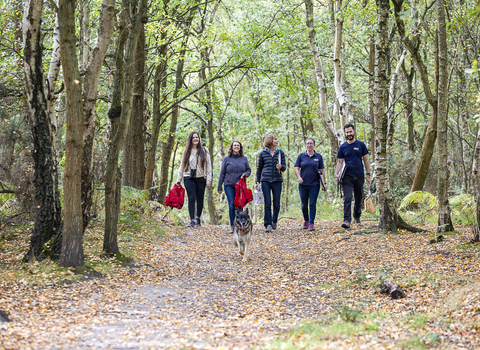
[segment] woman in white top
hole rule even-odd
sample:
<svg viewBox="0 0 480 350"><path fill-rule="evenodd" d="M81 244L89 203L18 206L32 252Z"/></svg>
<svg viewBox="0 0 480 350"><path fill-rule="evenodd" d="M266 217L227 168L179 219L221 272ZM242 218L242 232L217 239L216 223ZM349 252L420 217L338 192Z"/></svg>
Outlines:
<svg viewBox="0 0 480 350"><path fill-rule="evenodd" d="M191 221L188 226L192 227L201 226L201 222L200 218L203 211L205 188L211 186L212 178L212 170L210 156L208 150L202 146L198 132L194 131L189 134L186 147L183 153L177 180L179 184L183 178L186 191L187 191L189 213Z"/></svg>

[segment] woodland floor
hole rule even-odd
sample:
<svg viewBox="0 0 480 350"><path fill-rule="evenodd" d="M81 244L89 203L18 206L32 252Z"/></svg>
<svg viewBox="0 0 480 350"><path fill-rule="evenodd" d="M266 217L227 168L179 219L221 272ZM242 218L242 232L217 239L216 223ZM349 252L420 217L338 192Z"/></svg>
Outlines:
<svg viewBox="0 0 480 350"><path fill-rule="evenodd" d="M458 233L446 236L443 242L430 244L430 232L392 234L368 233L375 223L369 222L346 231L339 228L339 222L319 221L315 232L300 230L301 222L281 220L277 230L269 234L264 233L259 224L255 226L251 253L248 263L242 263L225 226L204 226L197 229L185 229L165 224L166 235L156 242L141 240L132 243L141 254L132 263L115 266L109 273L86 272L87 279L78 280L74 271L65 269L47 273L37 268L44 263L20 264L21 254L14 256L15 247L0 245L0 308L7 312L12 322L0 323L0 349L87 349L226 348L230 349L265 348L302 348L359 349L422 348L471 349L480 348L480 248L469 244L470 230L460 228ZM394 300L379 294L377 286L385 277L401 285L407 294L405 299Z"/></svg>

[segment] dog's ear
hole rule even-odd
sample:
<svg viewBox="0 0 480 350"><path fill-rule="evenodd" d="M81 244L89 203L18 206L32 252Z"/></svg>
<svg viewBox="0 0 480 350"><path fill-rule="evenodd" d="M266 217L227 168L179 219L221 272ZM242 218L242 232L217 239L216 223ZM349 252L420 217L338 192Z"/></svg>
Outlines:
<svg viewBox="0 0 480 350"><path fill-rule="evenodd" d="M248 216L249 214L249 210L247 207L245 211Z"/></svg>
<svg viewBox="0 0 480 350"><path fill-rule="evenodd" d="M241 211L241 210L238 206L235 211L236 215L237 216Z"/></svg>

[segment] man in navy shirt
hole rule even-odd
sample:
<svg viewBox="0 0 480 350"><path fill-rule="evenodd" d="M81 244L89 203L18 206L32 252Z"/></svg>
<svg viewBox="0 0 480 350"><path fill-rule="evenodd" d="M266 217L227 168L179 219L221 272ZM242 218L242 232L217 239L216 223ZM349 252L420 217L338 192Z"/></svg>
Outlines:
<svg viewBox="0 0 480 350"><path fill-rule="evenodd" d="M355 129L353 125L349 123L344 125L344 131L347 141L340 146L337 157L338 161L335 173L336 180L339 181L340 171L344 161L347 166L342 182L344 197L344 220L342 224L342 228L350 228L351 218L351 213L352 191L353 191L355 200L353 217L356 224L360 224L361 209L363 193L364 177L364 164L366 171L368 185L371 183L370 168L368 157L368 151L364 142L355 139Z"/></svg>

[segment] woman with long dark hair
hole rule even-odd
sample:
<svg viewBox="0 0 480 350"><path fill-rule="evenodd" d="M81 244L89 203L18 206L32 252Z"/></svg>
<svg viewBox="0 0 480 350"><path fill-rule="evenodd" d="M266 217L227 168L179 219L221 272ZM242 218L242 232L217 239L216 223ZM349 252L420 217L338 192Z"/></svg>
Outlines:
<svg viewBox="0 0 480 350"><path fill-rule="evenodd" d="M256 175L256 184L261 182L261 186L264 197L264 203L265 207L264 214L264 220L265 232L270 232L276 229L280 208L280 202L283 179L282 172L286 171L286 164L285 155L283 151L277 148L279 143L278 136L274 134L271 134L265 137L264 144L265 149L258 155L258 163ZM272 198L273 200L273 214L272 211Z"/></svg>
<svg viewBox="0 0 480 350"><path fill-rule="evenodd" d="M250 176L251 172L248 160L243 154L243 145L238 141L233 141L230 146L228 151L228 155L223 159L219 181L218 186L218 193L222 194L222 184L224 184L224 188L227 198L229 206L229 214L231 230L230 233L233 233L235 216L235 209L234 205L235 195L235 184L242 178Z"/></svg>
<svg viewBox="0 0 480 350"><path fill-rule="evenodd" d="M204 200L205 188L211 186L212 178L212 169L210 157L208 150L202 146L199 133L194 131L189 134L186 147L183 153L177 180L179 184L183 178L188 200L188 208L191 221L188 226L193 227L201 226L201 222L200 218L204 207Z"/></svg>

